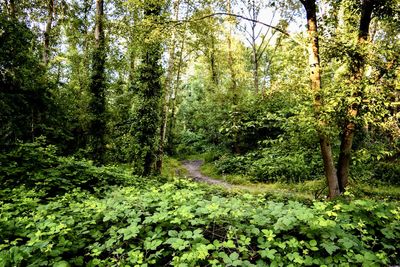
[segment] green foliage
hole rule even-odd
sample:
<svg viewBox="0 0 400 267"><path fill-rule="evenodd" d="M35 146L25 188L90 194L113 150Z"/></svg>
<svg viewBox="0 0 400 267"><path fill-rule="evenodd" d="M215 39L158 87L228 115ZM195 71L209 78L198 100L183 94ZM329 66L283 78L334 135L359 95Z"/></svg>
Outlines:
<svg viewBox="0 0 400 267"><path fill-rule="evenodd" d="M3 150L7 146L11 146L18 140L32 140L32 136L45 133L46 126L45 123L50 101L45 76L45 70L40 63L40 50L38 49L34 34L23 24L0 13L0 108L1 112L0 121L0 142Z"/></svg>
<svg viewBox="0 0 400 267"><path fill-rule="evenodd" d="M249 99L237 110L241 110L236 123L231 120L225 121L221 129L228 139L233 140L233 134L237 135L239 153L231 154L227 153L214 163L221 174L241 174L253 177L253 181L266 182L299 182L312 179L319 179L322 174L322 164L317 146L316 133L310 106L310 98L303 96L298 96L286 91L272 93L262 99ZM300 104L300 99L305 102Z"/></svg>
<svg viewBox="0 0 400 267"><path fill-rule="evenodd" d="M250 97L242 101L241 105L233 106L227 110L227 115L222 122L219 131L225 140L226 145L234 152L239 153L237 152L243 153L253 149L257 146L259 141L267 139L274 139L282 133L282 116L285 111L276 111L276 107L271 103L276 101L280 98L279 94L274 96L264 98Z"/></svg>
<svg viewBox="0 0 400 267"><path fill-rule="evenodd" d="M288 150L284 150L280 147L270 147L272 148L263 149L261 153L249 153L244 156L240 156L232 157L228 156L222 158L216 162L217 168L220 173L238 173L250 175L254 181L269 182L302 182L307 180L320 178L321 173L315 171L320 168L321 163L316 150L313 156L313 154L294 152L290 153Z"/></svg>
<svg viewBox="0 0 400 267"><path fill-rule="evenodd" d="M380 162L373 166L373 174L372 179L378 180L379 181L386 182L392 184L400 185L400 163L397 161L393 162Z"/></svg>
<svg viewBox="0 0 400 267"><path fill-rule="evenodd" d="M47 196L55 196L79 188L93 192L96 188L109 186L126 184L132 178L127 172L123 172L116 168L112 167L95 167L91 161L82 160L78 161L72 157L61 157L57 155L56 147L51 145L45 146L43 139L39 139L38 142L21 144L16 149L6 153L0 154L0 182L6 188L11 188L23 185L29 188L35 188L46 193Z"/></svg>
<svg viewBox="0 0 400 267"><path fill-rule="evenodd" d="M84 266L117 266L121 265L150 266L170 265L177 266L293 266L354 265L375 266L399 264L397 241L400 237L400 211L398 206L381 202L358 200L348 203L339 201L329 203L315 202L310 206L291 201L284 203L266 201L264 197L245 194L234 196L216 195L196 184L179 180L162 185L147 183L143 189L132 187L111 190L100 198L78 190L73 190L45 204L40 203L37 191L19 187L7 191L1 190L0 221L0 265L5 266L27 265Z"/></svg>
<svg viewBox="0 0 400 267"><path fill-rule="evenodd" d="M205 135L188 130L185 130L180 133L179 137L178 144L175 148L175 154L183 156L196 154L204 152L208 145L207 139Z"/></svg>
<svg viewBox="0 0 400 267"><path fill-rule="evenodd" d="M139 106L136 110L134 123L132 125L131 134L134 138L135 143L133 149L133 158L134 172L140 175L147 176L157 172L154 166L156 161L158 148L159 136L159 131L161 119L162 99L163 93L161 83L162 69L160 64L162 52L161 42L157 39L149 38L157 29L154 29L149 25L142 37L147 37L142 53L142 59L143 61L138 70L138 83L133 85L133 90L136 91L140 100ZM162 3L145 2L144 9L145 18L149 20L157 20L157 17L161 15Z"/></svg>

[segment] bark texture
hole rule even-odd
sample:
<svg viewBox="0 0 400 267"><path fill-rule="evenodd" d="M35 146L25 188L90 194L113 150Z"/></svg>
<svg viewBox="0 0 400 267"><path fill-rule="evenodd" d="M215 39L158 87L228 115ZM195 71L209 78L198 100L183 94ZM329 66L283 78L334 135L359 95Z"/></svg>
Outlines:
<svg viewBox="0 0 400 267"><path fill-rule="evenodd" d="M311 88L314 94L314 105L315 115L318 125L318 131L320 147L323 160L325 175L327 179L329 190L329 198L334 198L340 194L338 181L334 164L329 138L324 132L325 122L320 118L320 114L323 104L321 98L321 73L319 53L318 33L318 29L316 13L316 5L315 0L301 0L301 2L305 8L307 16L307 21L309 44L309 56L310 72Z"/></svg>
<svg viewBox="0 0 400 267"><path fill-rule="evenodd" d="M352 72L350 81L356 86L356 90L353 94L353 98L356 99L362 97L363 91L362 79L363 79L365 63L365 56L362 51L363 51L362 47L368 41L370 24L372 19L372 14L375 4L373 0L362 0L358 37L358 43L359 51L353 59L353 64L351 70ZM349 174L350 168L352 147L356 126L355 121L359 111L359 105L357 101L348 107L347 113L347 117L344 124L341 137L341 141L337 175L338 175L340 192L344 192L349 180Z"/></svg>

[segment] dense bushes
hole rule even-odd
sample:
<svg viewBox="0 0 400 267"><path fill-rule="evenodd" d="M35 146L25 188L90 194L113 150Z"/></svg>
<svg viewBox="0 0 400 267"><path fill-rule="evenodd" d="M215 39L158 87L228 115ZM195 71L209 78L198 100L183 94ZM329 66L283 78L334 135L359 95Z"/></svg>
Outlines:
<svg viewBox="0 0 400 267"><path fill-rule="evenodd" d="M388 183L400 185L400 162L396 161L397 162L381 162L377 164L372 167L373 171L373 179L380 181L388 182Z"/></svg>
<svg viewBox="0 0 400 267"><path fill-rule="evenodd" d="M223 173L244 174L251 177L253 181L264 182L299 182L319 178L322 173L317 171L321 169L320 165L321 163L318 154L308 153L296 151L292 153L272 147L258 152L254 152L241 156L226 156L221 158L215 162L218 172Z"/></svg>
<svg viewBox="0 0 400 267"><path fill-rule="evenodd" d="M93 192L94 188L98 188L108 186L125 184L132 179L130 175L120 169L111 167L95 167L90 161L84 160L77 160L72 157L63 157L57 156L57 152L55 146L44 146L43 140L38 142L21 144L16 149L0 155L0 183L5 187L13 188L21 185L42 190L49 196L53 196L67 192L77 188L88 190Z"/></svg>
<svg viewBox="0 0 400 267"><path fill-rule="evenodd" d="M257 197L247 194L231 197L211 194L200 186L189 182L177 181L160 186L149 186L145 189L130 187L112 190L101 199L78 190L74 190L46 204L40 204L35 192L22 187L14 188L8 198L3 198L0 208L0 266L42 265L67 266L113 266L127 264L131 266L160 266L164 265L185 266L209 265L214 266L316 266L331 265L352 266L356 265L373 266L398 264L398 240L400 236L400 209L393 205L371 201L357 200L351 203L334 202L328 203L315 202L310 208L297 202L279 203L265 200L262 196Z"/></svg>

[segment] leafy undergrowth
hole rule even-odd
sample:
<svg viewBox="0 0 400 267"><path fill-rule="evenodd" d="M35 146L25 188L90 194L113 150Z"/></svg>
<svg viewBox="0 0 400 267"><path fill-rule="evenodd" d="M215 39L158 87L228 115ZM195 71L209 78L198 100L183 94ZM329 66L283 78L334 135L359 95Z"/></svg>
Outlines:
<svg viewBox="0 0 400 267"><path fill-rule="evenodd" d="M398 242L400 235L400 208L389 203L364 200L356 200L350 203L340 202L315 202L309 206L295 201L279 202L266 200L264 195L243 194L229 195L215 189L211 191L202 185L182 180L162 184L149 182L142 188L129 186L110 190L101 198L86 191L75 190L59 196L46 203L42 203L39 192L27 189L23 186L0 192L1 197L0 216L0 266L141 266L161 266L165 265L182 266L317 266L330 265L352 266L356 265L379 266L399 263Z"/></svg>
<svg viewBox="0 0 400 267"><path fill-rule="evenodd" d="M58 155L56 147L51 145L46 146L39 139L39 142L21 144L14 150L4 153L0 153L0 184L5 188L13 188L23 186L40 190L45 195L42 197L53 197L77 188L93 193L96 192L101 194L107 187L115 185L125 185L136 182L132 178L131 171L127 168L111 166L104 166L100 167L94 166L92 162L87 160L78 160L73 157L63 157Z"/></svg>

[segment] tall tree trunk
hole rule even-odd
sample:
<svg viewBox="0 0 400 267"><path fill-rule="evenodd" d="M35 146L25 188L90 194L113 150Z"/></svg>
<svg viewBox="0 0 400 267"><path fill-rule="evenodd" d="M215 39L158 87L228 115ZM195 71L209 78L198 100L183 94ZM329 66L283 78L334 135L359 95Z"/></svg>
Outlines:
<svg viewBox="0 0 400 267"><path fill-rule="evenodd" d="M182 67L183 61L183 52L185 47L186 33L186 29L181 40L181 44L180 49L179 58L177 66L177 73L173 93L172 91L171 101L172 99L171 108L171 117L169 121L168 127L168 131L169 135L168 140L169 147L170 149L173 145L173 131L175 123L176 101L176 99L179 93L180 84ZM189 12L187 10L186 17L188 17Z"/></svg>
<svg viewBox="0 0 400 267"><path fill-rule="evenodd" d="M254 46L253 49L253 82L256 95L257 94L259 93L259 62L257 54L257 50Z"/></svg>
<svg viewBox="0 0 400 267"><path fill-rule="evenodd" d="M175 69L175 55L176 45L177 41L175 31L172 35L172 43L169 52L169 57L167 73L166 79L164 85L164 97L162 105L163 106L162 110L160 132L160 139L157 158L156 165L156 169L159 174L161 171L163 162L164 150L166 139L167 127L168 123L169 103L172 93L173 87L172 82L173 76ZM174 1L175 15L176 22L179 18L179 10L180 0Z"/></svg>
<svg viewBox="0 0 400 267"><path fill-rule="evenodd" d="M318 30L316 12L316 5L315 0L301 0L301 2L304 6L306 11L309 43L309 58L310 72L311 88L314 94L314 105L315 115L318 125L318 131L320 147L323 160L325 175L327 179L329 190L329 198L334 198L340 194L338 181L335 168L329 139L324 130L326 124L320 117L321 110L323 107L323 102L321 98L321 71L319 55Z"/></svg>
<svg viewBox="0 0 400 267"><path fill-rule="evenodd" d="M214 84L214 86L218 86L219 82L218 72L217 69L215 51L215 42L214 37L212 32L211 35L211 47L209 53L211 72L211 78Z"/></svg>
<svg viewBox="0 0 400 267"><path fill-rule="evenodd" d="M232 103L234 107L234 111L233 109L234 115L234 124L237 119L238 112L236 112L236 107L238 103L238 96L239 96L235 67L234 69L235 64L235 60L233 55L232 40L232 25L229 25L229 30L227 38L228 44L228 63L230 72L231 80L231 84L230 88L232 96ZM234 130L235 129L233 133L233 150L236 154L240 154L239 140L239 136L238 132L235 126ZM227 10L228 14L231 14L231 0L227 0Z"/></svg>
<svg viewBox="0 0 400 267"><path fill-rule="evenodd" d="M251 25L251 37L250 35L251 41L252 52L253 80L253 84L255 92L257 95L259 92L259 55L256 42L257 37L258 37L256 33L256 27L257 25L256 20L258 20L258 13L256 9L256 5L254 0L252 0L250 4L251 6L251 18L254 20ZM261 42L261 47L263 43L264 42ZM262 51L260 51L261 53L261 57L262 55Z"/></svg>
<svg viewBox="0 0 400 267"><path fill-rule="evenodd" d="M362 49L358 49L359 53L353 60L351 77L350 81L356 85L356 90L353 94L354 99L362 96L363 90L362 79L363 79L365 63L365 56L362 47L368 40L370 23L372 18L372 14L374 7L374 0L363 0L361 10L358 38L358 46ZM343 192L348 184L350 167L352 146L356 127L355 120L358 114L359 108L359 103L352 103L347 110L347 117L344 126L342 130L340 151L338 163L338 169L337 173L339 181L339 187L341 192Z"/></svg>
<svg viewBox="0 0 400 267"><path fill-rule="evenodd" d="M229 30L227 38L228 44L228 63L230 72L231 80L231 89L233 96L233 104L237 104L237 84L236 73L234 69L234 64L235 64L233 55L232 42L232 27L233 26L229 25ZM231 0L227 0L227 11L229 15L231 12Z"/></svg>
<svg viewBox="0 0 400 267"><path fill-rule="evenodd" d="M89 87L91 94L91 100L89 105L91 117L89 129L89 149L91 158L98 164L104 163L104 154L105 146L104 139L106 127L105 118L105 60L106 56L105 51L106 48L105 43L105 39L103 26L104 20L104 5L103 0L96 0L95 37L95 45L92 58L92 70L91 81Z"/></svg>
<svg viewBox="0 0 400 267"><path fill-rule="evenodd" d="M16 19L17 17L16 12L17 14L16 9L15 1L14 0L10 0L9 5L9 12L10 16L12 19Z"/></svg>
<svg viewBox="0 0 400 267"><path fill-rule="evenodd" d="M47 19L46 24L44 35L44 42L43 61L46 66L48 65L48 64L50 52L50 35L52 27L53 18L54 10L54 0L48 0L48 15Z"/></svg>
<svg viewBox="0 0 400 267"><path fill-rule="evenodd" d="M136 61L138 54L137 43L138 35L135 31L131 30L128 36L129 36L129 45L128 49L129 59L129 81L131 85L135 82L135 75L137 66L136 65ZM129 12L129 16L131 17L133 21L129 22L134 25L139 22L139 10L135 10L131 12Z"/></svg>
<svg viewBox="0 0 400 267"><path fill-rule="evenodd" d="M145 177L158 172L155 165L156 162L159 138L159 133L161 121L160 117L161 113L162 86L161 82L162 70L160 63L162 54L160 41L153 38L143 45L142 58L142 62L138 69L139 72L137 94L141 99L139 108L138 108L134 125L132 125L133 133L137 146L134 151L133 165L135 173ZM144 13L145 18L154 19L160 16L161 12L161 8L160 3L150 2L145 2ZM153 29L149 26L143 34L150 35Z"/></svg>

